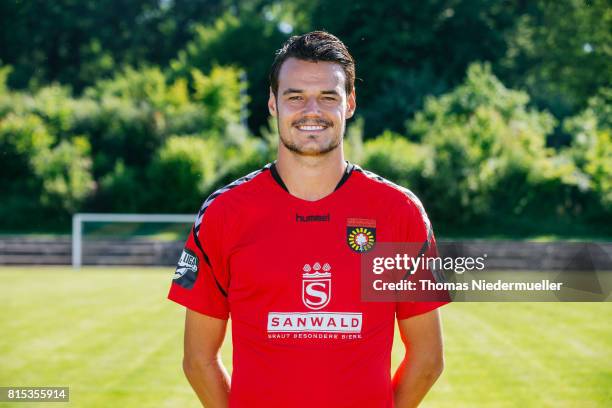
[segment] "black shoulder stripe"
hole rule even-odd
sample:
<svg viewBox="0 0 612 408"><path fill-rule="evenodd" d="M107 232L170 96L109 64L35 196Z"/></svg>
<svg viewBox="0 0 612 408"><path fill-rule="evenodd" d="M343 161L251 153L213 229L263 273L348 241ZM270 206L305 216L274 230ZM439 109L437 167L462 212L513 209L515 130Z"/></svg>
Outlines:
<svg viewBox="0 0 612 408"><path fill-rule="evenodd" d="M212 266L208 257L206 253L203 248L196 231L195 232L195 228L192 228L192 233L194 241L196 245L201 252L206 263L212 270Z"/></svg>
<svg viewBox="0 0 612 408"><path fill-rule="evenodd" d="M255 171L248 174L217 190L207 197L200 209L196 218L194 226L196 228L196 232L198 231L202 222L204 214L206 210L214 200L222 194L234 188L251 180L264 171L268 170L272 166L272 162L260 169Z"/></svg>
<svg viewBox="0 0 612 408"><path fill-rule="evenodd" d="M431 240L433 235L433 230L429 219L421 202L413 192L406 188L396 184L374 173L363 169L356 164L354 170L363 174L368 178L376 180L385 184L405 194L417 207L426 227L427 233L427 237L418 254L419 257L425 253L431 244ZM411 271L409 269L403 279L407 279Z"/></svg>
<svg viewBox="0 0 612 408"><path fill-rule="evenodd" d="M202 224L203 218L206 210L214 200L222 194L234 188L251 180L264 171L270 169L271 163L260 169L252 172L217 190L207 197L199 211L192 229L193 238L205 261L208 265L217 287L224 297L227 297L227 292L220 283L215 274L208 256L204 250L203 246L198 236L198 233Z"/></svg>
<svg viewBox="0 0 612 408"><path fill-rule="evenodd" d="M205 261L209 266L209 268L214 279L217 287L223 296L227 298L227 293L217 278L211 265L209 259L200 242L196 232L195 233L195 229L191 230L193 231L194 240L198 248L201 252L203 255Z"/></svg>
<svg viewBox="0 0 612 408"><path fill-rule="evenodd" d="M417 255L417 258L421 257L427 251L430 246L431 241L433 233L433 229L429 227L427 238L425 242L424 242ZM412 272L414 268L414 264L411 269L407 270L406 273L402 279L403 280L407 280Z"/></svg>
<svg viewBox="0 0 612 408"><path fill-rule="evenodd" d="M430 221L421 202L417 196L413 192L406 188L396 184L376 174L369 171L363 169L357 165L355 165L355 171L359 172L363 174L367 177L371 179L376 180L385 184L401 192L407 196L417 207L422 218L426 226L428 233L428 242L431 235L432 229Z"/></svg>

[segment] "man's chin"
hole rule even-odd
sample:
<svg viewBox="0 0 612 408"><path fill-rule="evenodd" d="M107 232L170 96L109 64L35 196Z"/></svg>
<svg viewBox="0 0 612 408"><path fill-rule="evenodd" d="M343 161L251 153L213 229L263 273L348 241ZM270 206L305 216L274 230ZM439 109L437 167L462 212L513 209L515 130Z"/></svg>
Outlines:
<svg viewBox="0 0 612 408"><path fill-rule="evenodd" d="M323 146L299 146L292 144L283 142L283 144L287 149L296 154L301 156L308 157L312 157L323 156L330 153L336 149L340 144L336 144L322 147Z"/></svg>

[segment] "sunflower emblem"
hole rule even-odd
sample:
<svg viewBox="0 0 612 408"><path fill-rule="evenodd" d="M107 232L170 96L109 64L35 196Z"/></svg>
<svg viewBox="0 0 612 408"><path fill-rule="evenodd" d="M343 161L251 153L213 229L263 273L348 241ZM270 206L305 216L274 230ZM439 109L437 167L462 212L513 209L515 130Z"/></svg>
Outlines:
<svg viewBox="0 0 612 408"><path fill-rule="evenodd" d="M347 227L347 242L350 248L354 251L360 253L366 252L373 248L376 239L375 228L359 226L355 227Z"/></svg>

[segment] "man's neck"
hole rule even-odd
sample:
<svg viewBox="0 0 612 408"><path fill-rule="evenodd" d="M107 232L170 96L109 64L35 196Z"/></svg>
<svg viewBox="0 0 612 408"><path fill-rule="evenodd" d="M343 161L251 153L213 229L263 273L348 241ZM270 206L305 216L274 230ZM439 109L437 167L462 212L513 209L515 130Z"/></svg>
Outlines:
<svg viewBox="0 0 612 408"><path fill-rule="evenodd" d="M341 179L346 169L346 165L341 145L336 150L322 156L302 156L283 149L279 149L278 159L276 163L276 168L281 178L285 184L290 194L301 199L309 201L316 201L332 193Z"/></svg>

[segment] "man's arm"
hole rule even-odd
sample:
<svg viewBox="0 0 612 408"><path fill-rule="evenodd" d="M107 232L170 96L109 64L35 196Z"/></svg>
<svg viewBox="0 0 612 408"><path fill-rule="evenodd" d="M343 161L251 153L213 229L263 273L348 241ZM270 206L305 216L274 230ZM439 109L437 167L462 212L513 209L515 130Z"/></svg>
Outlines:
<svg viewBox="0 0 612 408"><path fill-rule="evenodd" d="M418 405L443 371L444 362L442 333L438 309L426 313L398 321L401 337L406 348L406 353L402 362L395 373L393 380L395 407L400 408L412 408Z"/></svg>
<svg viewBox="0 0 612 408"><path fill-rule="evenodd" d="M219 351L224 339L227 321L207 316L191 310L187 309L185 325L183 369L187 378L203 405L207 408L227 408L230 386L230 378L222 363Z"/></svg>

